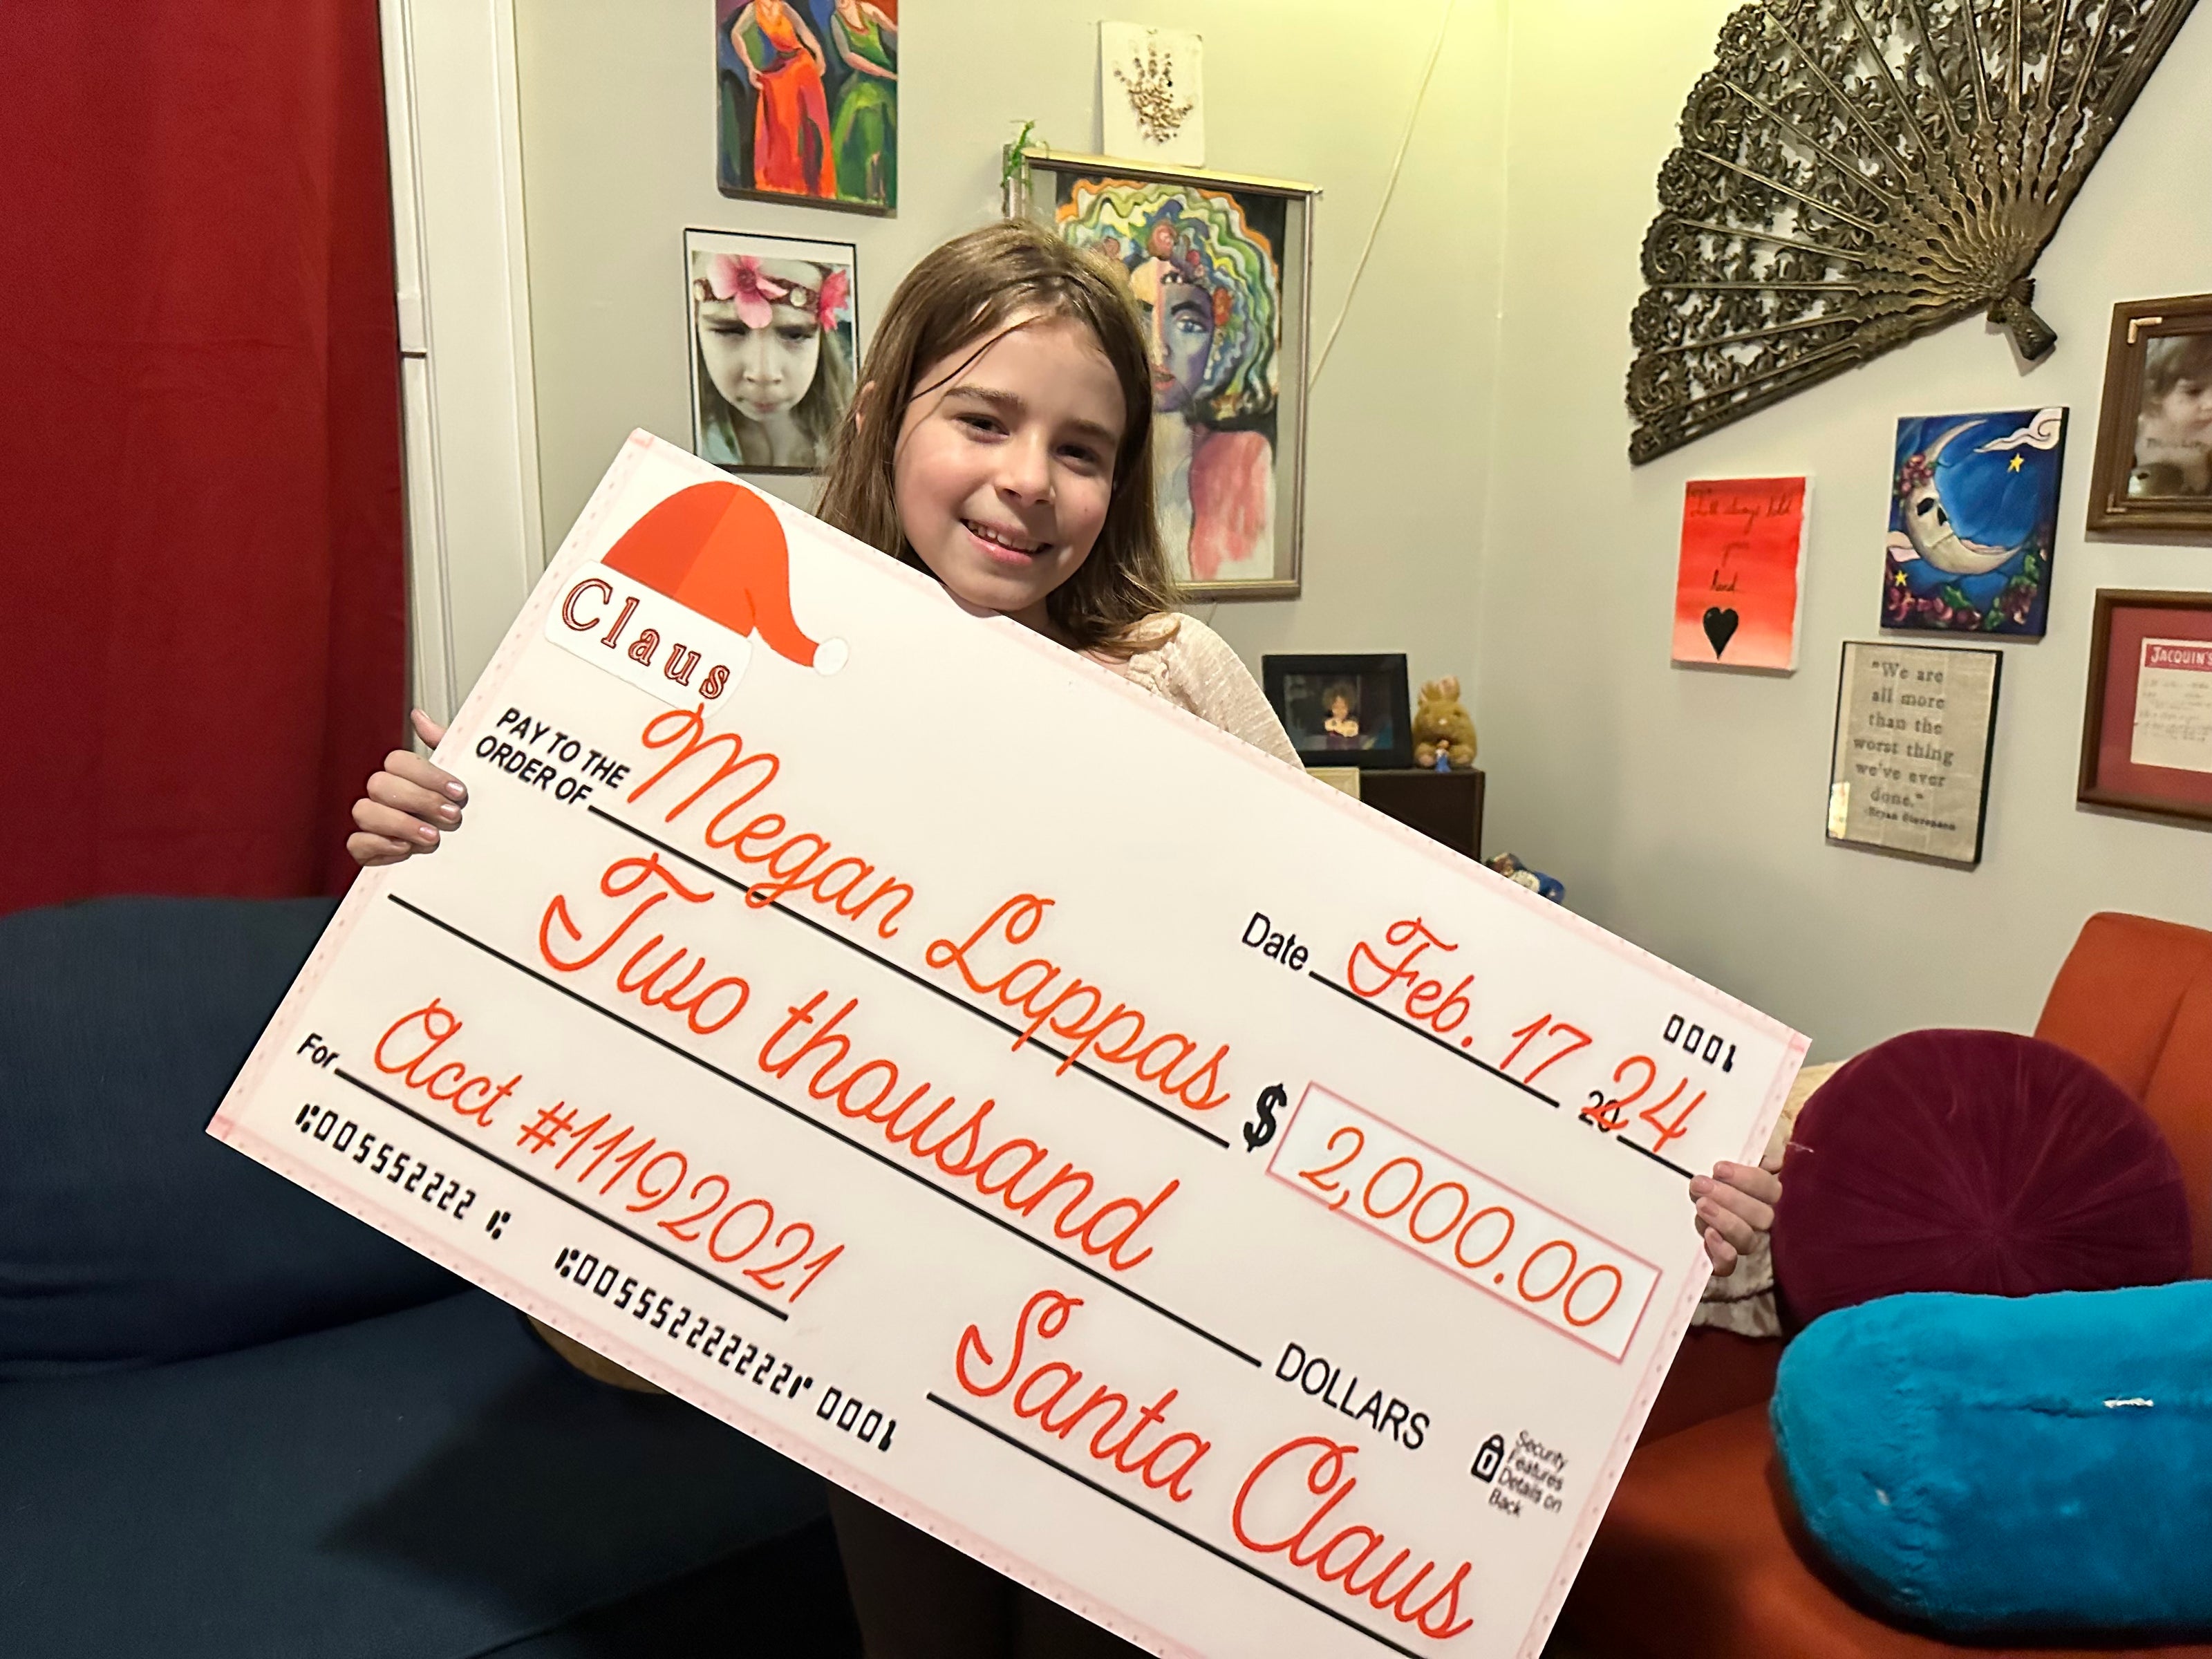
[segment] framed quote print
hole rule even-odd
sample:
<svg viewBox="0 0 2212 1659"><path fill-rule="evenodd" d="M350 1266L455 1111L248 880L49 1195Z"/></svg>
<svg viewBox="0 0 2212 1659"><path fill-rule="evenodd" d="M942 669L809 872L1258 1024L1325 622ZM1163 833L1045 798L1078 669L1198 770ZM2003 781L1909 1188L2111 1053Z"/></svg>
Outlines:
<svg viewBox="0 0 2212 1659"><path fill-rule="evenodd" d="M2002 653L1996 649L1904 646L1884 641L1846 641L1843 647L1829 795L1827 839L1971 867L1980 861Z"/></svg>

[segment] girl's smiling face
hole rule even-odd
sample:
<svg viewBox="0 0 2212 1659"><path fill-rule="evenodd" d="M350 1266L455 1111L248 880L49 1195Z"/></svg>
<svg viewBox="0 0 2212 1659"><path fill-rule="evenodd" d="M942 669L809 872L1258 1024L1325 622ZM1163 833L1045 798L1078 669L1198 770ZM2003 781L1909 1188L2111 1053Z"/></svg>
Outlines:
<svg viewBox="0 0 2212 1659"><path fill-rule="evenodd" d="M1045 598L1080 569L1103 528L1112 496L1115 459L1124 423L1123 394L1112 366L1084 325L1069 318L1020 319L987 343L970 343L922 370L904 414L893 461L894 494L902 532L924 564L957 599L1048 632Z"/></svg>

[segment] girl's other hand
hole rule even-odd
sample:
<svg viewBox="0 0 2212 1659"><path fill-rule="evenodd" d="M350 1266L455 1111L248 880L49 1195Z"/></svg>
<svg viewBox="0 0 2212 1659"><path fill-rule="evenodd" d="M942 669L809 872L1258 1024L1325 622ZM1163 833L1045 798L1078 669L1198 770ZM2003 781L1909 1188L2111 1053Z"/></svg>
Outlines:
<svg viewBox="0 0 2212 1659"><path fill-rule="evenodd" d="M1716 1164L1711 1176L1693 1177L1688 1189L1696 1210L1696 1224L1716 1273L1724 1276L1733 1272L1741 1256L1753 1249L1759 1239L1771 1231L1783 1187L1777 1176L1756 1165L1724 1162Z"/></svg>
<svg viewBox="0 0 2212 1659"><path fill-rule="evenodd" d="M355 802L352 815L357 830L347 839L348 853L364 868L398 863L410 855L435 850L443 831L459 828L467 794L465 784L410 750L398 749L387 755L383 767L368 781L366 797ZM446 729L432 721L422 710L411 713L412 726L427 745L435 748Z"/></svg>

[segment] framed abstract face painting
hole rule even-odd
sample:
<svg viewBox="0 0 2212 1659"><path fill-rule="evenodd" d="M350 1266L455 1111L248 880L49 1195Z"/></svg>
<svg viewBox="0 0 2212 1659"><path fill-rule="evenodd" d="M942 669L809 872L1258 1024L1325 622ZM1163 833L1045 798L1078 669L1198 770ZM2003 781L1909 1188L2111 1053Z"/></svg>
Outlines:
<svg viewBox="0 0 2212 1659"><path fill-rule="evenodd" d="M1974 414L1905 417L1898 422L1881 610L1882 628L2042 637L2045 629L2068 411L2063 407Z"/></svg>
<svg viewBox="0 0 2212 1659"><path fill-rule="evenodd" d="M799 198L863 212L891 213L897 206L898 0L714 0L717 92L717 183L724 196L769 199Z"/></svg>
<svg viewBox="0 0 2212 1659"><path fill-rule="evenodd" d="M1155 479L1159 515L1173 572L1187 592L1205 599L1292 597L1298 593L1312 187L1202 172L1164 172L1106 158L1028 155L1030 211L1071 242L1123 265L1150 334L1153 361Z"/></svg>

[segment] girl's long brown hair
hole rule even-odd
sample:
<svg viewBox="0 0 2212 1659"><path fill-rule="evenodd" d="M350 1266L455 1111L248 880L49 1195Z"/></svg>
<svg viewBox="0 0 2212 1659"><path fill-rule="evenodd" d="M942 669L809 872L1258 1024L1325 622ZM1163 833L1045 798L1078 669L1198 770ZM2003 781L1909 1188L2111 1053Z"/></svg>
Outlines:
<svg viewBox="0 0 2212 1659"><path fill-rule="evenodd" d="M1076 648L1125 657L1158 638L1144 623L1173 607L1175 594L1157 524L1151 456L1152 370L1144 331L1122 271L1074 248L1034 222L1007 220L956 237L919 262L899 284L878 321L853 404L839 428L817 513L824 521L911 565L923 566L901 528L894 496L894 461L903 417L926 370L970 348L977 349L1016 322L1069 318L1088 329L1109 362L1124 395L1125 410L1108 511L1097 540L1081 568L1046 599L1047 616Z"/></svg>

